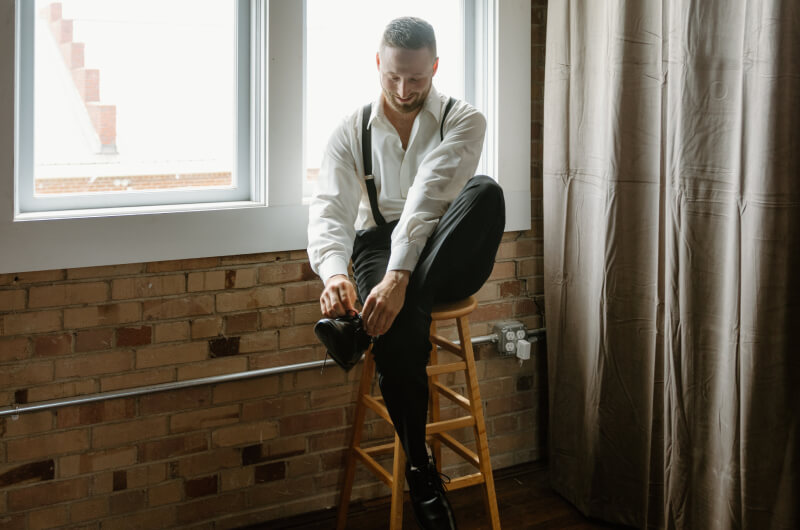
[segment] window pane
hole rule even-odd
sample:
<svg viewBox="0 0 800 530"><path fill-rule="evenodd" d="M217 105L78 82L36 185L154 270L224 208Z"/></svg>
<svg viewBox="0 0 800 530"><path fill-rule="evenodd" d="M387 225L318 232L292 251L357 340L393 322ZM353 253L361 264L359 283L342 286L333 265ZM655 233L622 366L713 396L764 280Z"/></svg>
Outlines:
<svg viewBox="0 0 800 530"><path fill-rule="evenodd" d="M228 188L234 186L235 134L235 2L222 0L63 0L59 2L36 0L34 59L34 194L43 197L79 193L115 192L120 193L149 190Z"/></svg>
<svg viewBox="0 0 800 530"><path fill-rule="evenodd" d="M341 119L359 107L377 98L381 94L375 56L384 27L390 20L402 16L417 16L429 22L436 32L439 66L433 85L441 92L457 98L464 98L464 46L462 0L407 0L402 3L384 0L307 0L307 25L306 140L305 151L306 177L304 181L304 195L309 196L319 169L324 148L331 133Z"/></svg>

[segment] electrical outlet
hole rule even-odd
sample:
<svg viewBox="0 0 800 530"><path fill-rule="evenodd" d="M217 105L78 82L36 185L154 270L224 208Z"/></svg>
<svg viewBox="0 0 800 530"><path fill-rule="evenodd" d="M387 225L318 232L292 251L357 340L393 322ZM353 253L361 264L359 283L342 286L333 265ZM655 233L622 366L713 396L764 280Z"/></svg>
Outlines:
<svg viewBox="0 0 800 530"><path fill-rule="evenodd" d="M518 321L502 321L494 324L493 332L498 338L498 349L501 355L516 355L517 341L526 339L527 335L527 331L522 323Z"/></svg>

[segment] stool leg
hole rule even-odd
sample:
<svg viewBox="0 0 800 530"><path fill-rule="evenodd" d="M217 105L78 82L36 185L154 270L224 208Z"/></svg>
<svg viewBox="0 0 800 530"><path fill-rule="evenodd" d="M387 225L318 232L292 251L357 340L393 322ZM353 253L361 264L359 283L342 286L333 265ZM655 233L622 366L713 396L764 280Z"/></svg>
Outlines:
<svg viewBox="0 0 800 530"><path fill-rule="evenodd" d="M439 393L434 384L438 379L439 375L431 375L429 378L429 412L432 423L440 421L440 398ZM441 444L440 440L436 434L431 436L430 445L437 466L437 470L441 472L442 461L441 460ZM431 348L429 365L432 366L438 364L438 347L434 344ZM430 331L430 335L434 335L437 331L436 322L432 320Z"/></svg>
<svg viewBox="0 0 800 530"><path fill-rule="evenodd" d="M391 499L390 530L402 530L404 496L405 474L406 457L400 441L399 436L395 433L394 442L393 469L391 491Z"/></svg>
<svg viewBox="0 0 800 530"><path fill-rule="evenodd" d="M468 318L460 316L457 320L459 338L464 352L466 364L466 388L472 408L472 414L475 419L475 436L481 472L484 478L484 497L492 529L500 530L500 522L492 471L485 425L485 421L478 382L476 366L471 341Z"/></svg>
<svg viewBox="0 0 800 530"><path fill-rule="evenodd" d="M374 370L374 361L370 348L364 355L362 374L358 392L350 446L347 452L344 481L342 487L337 517L337 530L345 530L351 493L354 479L356 459L356 448L360 446L363 430L366 408L363 397L369 393Z"/></svg>

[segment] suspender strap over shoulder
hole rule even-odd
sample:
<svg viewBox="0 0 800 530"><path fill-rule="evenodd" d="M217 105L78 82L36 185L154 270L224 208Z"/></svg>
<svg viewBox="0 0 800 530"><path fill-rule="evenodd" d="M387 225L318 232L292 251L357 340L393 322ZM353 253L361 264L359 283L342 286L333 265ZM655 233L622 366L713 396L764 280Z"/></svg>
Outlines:
<svg viewBox="0 0 800 530"><path fill-rule="evenodd" d="M372 171L371 129L368 127L371 114L371 103L364 106L362 112L362 126L361 130L363 163L366 187L373 217L377 225L384 225L386 222L379 210L378 205L377 192ZM444 139L444 122L455 101L454 98L450 97L443 112L440 128L440 141Z"/></svg>
<svg viewBox="0 0 800 530"><path fill-rule="evenodd" d="M386 222L379 210L378 205L377 194L372 168L371 132L368 126L371 112L371 104L367 104L363 109L362 114L362 152L366 186L371 209L375 223L380 226L386 223Z"/></svg>

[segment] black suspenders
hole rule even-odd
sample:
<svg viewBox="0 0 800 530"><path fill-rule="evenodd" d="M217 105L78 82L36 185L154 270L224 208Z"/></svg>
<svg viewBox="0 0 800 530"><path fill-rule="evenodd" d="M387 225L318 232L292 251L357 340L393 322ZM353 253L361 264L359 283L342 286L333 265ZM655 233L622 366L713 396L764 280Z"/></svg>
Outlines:
<svg viewBox="0 0 800 530"><path fill-rule="evenodd" d="M371 114L371 104L368 104L363 107L362 114L362 151L365 180L368 196L373 217L377 225L382 225L386 223L378 207L377 192L372 171L371 129L368 125ZM455 100L451 97L446 104L441 121L440 130L440 140L443 140L444 133L443 132L445 120Z"/></svg>

